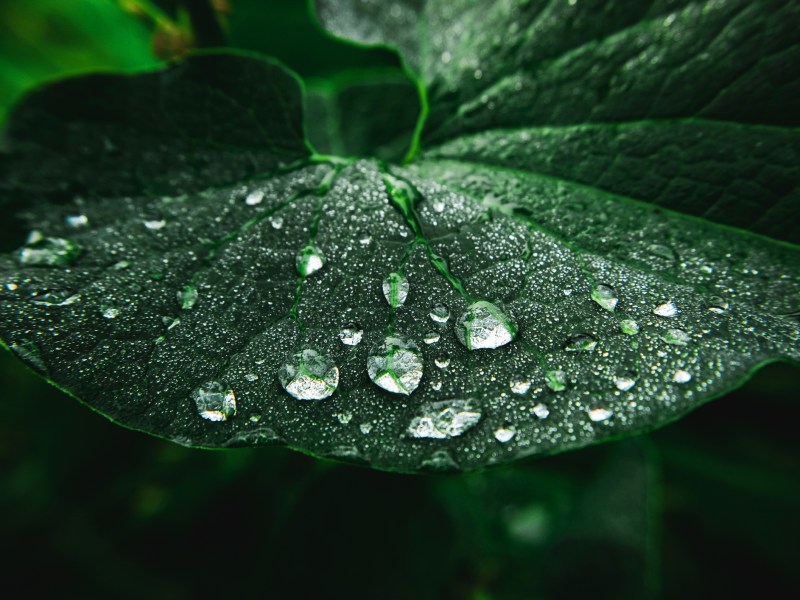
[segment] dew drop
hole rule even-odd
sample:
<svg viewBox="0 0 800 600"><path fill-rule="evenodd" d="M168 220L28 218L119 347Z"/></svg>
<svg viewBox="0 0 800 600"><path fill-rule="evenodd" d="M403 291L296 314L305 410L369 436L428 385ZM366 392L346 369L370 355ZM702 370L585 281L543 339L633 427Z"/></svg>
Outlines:
<svg viewBox="0 0 800 600"><path fill-rule="evenodd" d="M729 307L729 303L724 299L718 296L710 296L707 300L707 306L708 310L712 312L717 314L721 314L725 312Z"/></svg>
<svg viewBox="0 0 800 600"><path fill-rule="evenodd" d="M320 400L330 397L335 391L339 382L339 370L335 363L327 356L313 349L305 349L288 357L278 370L278 379L283 388L293 397L299 400Z"/></svg>
<svg viewBox="0 0 800 600"><path fill-rule="evenodd" d="M631 319L622 319L619 324L620 329L624 334L629 335L634 335L638 334L639 330L639 325L635 320Z"/></svg>
<svg viewBox="0 0 800 600"><path fill-rule="evenodd" d="M521 395L527 393L531 386L531 381L527 378L515 377L510 380L509 385L510 388L513 393Z"/></svg>
<svg viewBox="0 0 800 600"><path fill-rule="evenodd" d="M497 441L501 443L507 443L515 437L516 433L516 429L512 426L505 426L497 428L494 432L494 436Z"/></svg>
<svg viewBox="0 0 800 600"><path fill-rule="evenodd" d="M437 367L441 369L447 368L450 364L450 360L449 356L445 354L441 356L434 359L434 362Z"/></svg>
<svg viewBox="0 0 800 600"><path fill-rule="evenodd" d="M424 343L430 345L435 343L440 340L440 333L433 331L429 331L424 335L423 339Z"/></svg>
<svg viewBox="0 0 800 600"><path fill-rule="evenodd" d="M249 382L253 382L259 379L259 377L257 374L249 373L244 375L244 379Z"/></svg>
<svg viewBox="0 0 800 600"><path fill-rule="evenodd" d="M688 372L684 370L680 369L676 370L673 376L673 381L680 384L688 383L692 379L692 375Z"/></svg>
<svg viewBox="0 0 800 600"><path fill-rule="evenodd" d="M661 339L668 344L677 345L687 345L691 339L689 334L685 331L681 329L670 329L661 335Z"/></svg>
<svg viewBox="0 0 800 600"><path fill-rule="evenodd" d="M178 303L181 309L187 310L192 308L196 304L198 297L198 291L194 285L189 284L184 286L178 291L176 295Z"/></svg>
<svg viewBox="0 0 800 600"><path fill-rule="evenodd" d="M102 316L107 319L113 319L118 317L121 313L118 307L111 305L101 306L100 311Z"/></svg>
<svg viewBox="0 0 800 600"><path fill-rule="evenodd" d="M396 308L404 304L407 298L409 290L409 284L408 280L402 272L392 272L384 280L382 286L383 293L389 306Z"/></svg>
<svg viewBox="0 0 800 600"><path fill-rule="evenodd" d="M591 335L582 333L570 337L565 344L564 349L569 352L592 351L597 347L598 341Z"/></svg>
<svg viewBox="0 0 800 600"><path fill-rule="evenodd" d="M236 412L236 399L233 390L222 383L217 381L209 381L194 390L192 396L201 417L208 420L216 422L225 421L234 416Z"/></svg>
<svg viewBox="0 0 800 600"><path fill-rule="evenodd" d="M550 412L548 406L543 403L537 403L532 409L532 411L537 418L541 419L545 419L549 416Z"/></svg>
<svg viewBox="0 0 800 600"><path fill-rule="evenodd" d="M450 316L449 308L444 304L436 304L431 310L429 315L431 319L435 322L440 323L446 323Z"/></svg>
<svg viewBox="0 0 800 600"><path fill-rule="evenodd" d="M167 223L165 219L155 219L153 220L144 220L143 223L145 227L149 230L159 230L165 227Z"/></svg>
<svg viewBox="0 0 800 600"><path fill-rule="evenodd" d="M673 262L676 260L676 255L673 249L668 246L660 244L649 244L646 248L649 253L654 256Z"/></svg>
<svg viewBox="0 0 800 600"><path fill-rule="evenodd" d="M52 290L37 295L30 301L36 305L54 307L62 307L71 305L81 300L81 294L70 291L62 290ZM16 284L7 284L6 287L12 291L16 288ZM10 285L15 287L8 287Z"/></svg>
<svg viewBox="0 0 800 600"><path fill-rule="evenodd" d="M445 206L444 202L440 201L434 201L432 205L433 210L437 213L441 213L445 210Z"/></svg>
<svg viewBox="0 0 800 600"><path fill-rule="evenodd" d="M46 266L50 267L71 265L79 255L81 250L78 245L64 238L44 237L38 232L34 230L29 237L26 246L19 250L18 259L21 264L27 266Z"/></svg>
<svg viewBox="0 0 800 600"><path fill-rule="evenodd" d="M358 241L360 245L364 246L368 246L372 241L372 237L369 233L365 231L358 232Z"/></svg>
<svg viewBox="0 0 800 600"><path fill-rule="evenodd" d="M323 253L313 244L308 244L296 255L296 266L299 274L304 277L308 276L318 271L324 266L326 259Z"/></svg>
<svg viewBox="0 0 800 600"><path fill-rule="evenodd" d="M177 326L180 322L180 318L174 317L164 316L162 318L162 322L167 329L170 330Z"/></svg>
<svg viewBox="0 0 800 600"><path fill-rule="evenodd" d="M480 420L482 415L474 399L452 399L435 402L425 402L419 408L416 416L412 418L406 432L409 437L416 438L445 439L457 437L476 425Z"/></svg>
<svg viewBox="0 0 800 600"><path fill-rule="evenodd" d="M76 215L68 215L63 218L67 226L74 228L79 228L87 226L89 222L89 220L87 216L83 214Z"/></svg>
<svg viewBox="0 0 800 600"><path fill-rule="evenodd" d="M599 284L592 289L591 294L591 299L604 309L610 312L613 312L618 302L618 298L616 292L613 287L603 284Z"/></svg>
<svg viewBox="0 0 800 600"><path fill-rule="evenodd" d="M342 413L337 413L336 416L337 419L340 424L347 424L351 421L353 416L351 412L344 412Z"/></svg>
<svg viewBox="0 0 800 600"><path fill-rule="evenodd" d="M263 201L264 197L264 192L261 190L252 190L245 198L245 203L249 206L254 206L259 204Z"/></svg>
<svg viewBox="0 0 800 600"><path fill-rule="evenodd" d="M517 327L515 322L497 306L487 301L479 301L470 305L457 321L455 330L458 340L470 350L481 349L494 349L509 343L515 339L517 332Z"/></svg>
<svg viewBox="0 0 800 600"><path fill-rule="evenodd" d="M594 422L600 422L605 421L611 418L614 414L612 410L605 408L596 408L588 411L589 418Z"/></svg>
<svg viewBox="0 0 800 600"><path fill-rule="evenodd" d="M284 223L284 218L278 215L274 215L269 218L270 224L274 230L279 230L283 227Z"/></svg>
<svg viewBox="0 0 800 600"><path fill-rule="evenodd" d="M561 370L552 370L546 372L547 386L553 391L557 392L566 389L567 383L566 373Z"/></svg>
<svg viewBox="0 0 800 600"><path fill-rule="evenodd" d="M442 387L442 382L438 380L434 381L433 380L430 384L431 389L435 391L440 391Z"/></svg>
<svg viewBox="0 0 800 600"><path fill-rule="evenodd" d="M374 426L370 423L367 422L365 423L360 424L359 428L362 434L366 435L370 433L373 427Z"/></svg>
<svg viewBox="0 0 800 600"><path fill-rule="evenodd" d="M383 343L372 349L367 359L367 369L370 379L378 386L392 393L409 395L419 386L423 373L423 365L419 348L414 342L398 337L387 337Z"/></svg>
<svg viewBox="0 0 800 600"><path fill-rule="evenodd" d="M657 306L653 309L653 313L658 316L665 317L675 317L678 312L676 305L671 301L661 304Z"/></svg>
<svg viewBox="0 0 800 600"><path fill-rule="evenodd" d="M618 390L623 391L627 391L631 389L635 385L636 381L634 378L629 375L614 378L614 383Z"/></svg>
<svg viewBox="0 0 800 600"><path fill-rule="evenodd" d="M344 328L339 332L338 336L342 344L349 346L356 346L362 341L363 335L363 330L359 327L353 324L351 324Z"/></svg>

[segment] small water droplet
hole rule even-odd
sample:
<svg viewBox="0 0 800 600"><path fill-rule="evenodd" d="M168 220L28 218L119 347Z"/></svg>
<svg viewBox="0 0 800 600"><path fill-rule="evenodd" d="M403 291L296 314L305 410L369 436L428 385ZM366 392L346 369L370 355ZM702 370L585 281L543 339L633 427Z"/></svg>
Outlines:
<svg viewBox="0 0 800 600"><path fill-rule="evenodd" d="M435 358L434 361L435 364L438 368L443 369L448 367L450 363L450 359L448 355L444 354L444 355Z"/></svg>
<svg viewBox="0 0 800 600"><path fill-rule="evenodd" d="M591 290L591 299L604 309L610 312L613 312L618 302L618 298L615 290L613 287L603 284L599 284Z"/></svg>
<svg viewBox="0 0 800 600"><path fill-rule="evenodd" d="M347 424L351 421L353 416L351 412L343 412L341 413L337 413L336 416L337 420L342 424Z"/></svg>
<svg viewBox="0 0 800 600"><path fill-rule="evenodd" d="M625 375L620 377L615 377L614 382L615 386L621 391L627 391L631 389L635 385L636 381L631 375Z"/></svg>
<svg viewBox="0 0 800 600"><path fill-rule="evenodd" d="M87 226L89 222L89 220L87 216L83 214L76 215L68 215L64 217L65 222L67 226L74 228L79 228Z"/></svg>
<svg viewBox="0 0 800 600"><path fill-rule="evenodd" d="M250 206L254 206L259 204L263 201L264 197L264 192L261 190L252 190L245 198L245 203Z"/></svg>
<svg viewBox="0 0 800 600"><path fill-rule="evenodd" d="M350 324L339 332L338 336L342 344L349 346L356 346L362 341L363 335L363 330L355 324Z"/></svg>
<svg viewBox="0 0 800 600"><path fill-rule="evenodd" d="M635 320L631 319L622 319L619 324L620 329L624 334L629 335L634 335L638 334L639 330L639 325Z"/></svg>
<svg viewBox="0 0 800 600"><path fill-rule="evenodd" d="M117 262L113 264L111 268L115 270L122 270L126 269L130 267L130 262L126 260L122 260Z"/></svg>
<svg viewBox="0 0 800 600"><path fill-rule="evenodd" d="M177 326L180 322L180 318L167 316L162 317L162 322L167 329L170 330Z"/></svg>
<svg viewBox="0 0 800 600"><path fill-rule="evenodd" d="M198 291L194 285L189 284L182 287L176 294L178 303L181 309L187 310L192 308L196 304L198 297Z"/></svg>
<svg viewBox="0 0 800 600"><path fill-rule="evenodd" d="M233 390L222 383L217 381L209 381L194 390L192 396L200 416L208 420L216 422L225 421L234 416L236 412L236 399Z"/></svg>
<svg viewBox="0 0 800 600"><path fill-rule="evenodd" d="M445 210L445 206L444 202L440 201L434 201L432 205L433 210L437 213L441 213Z"/></svg>
<svg viewBox="0 0 800 600"><path fill-rule="evenodd" d="M440 391L442 387L442 382L439 380L435 380L430 383L430 387L435 391Z"/></svg>
<svg viewBox="0 0 800 600"><path fill-rule="evenodd" d="M320 400L330 397L335 391L339 382L339 370L335 363L327 356L313 349L305 349L288 357L278 371L278 379L283 388L293 397L299 400Z"/></svg>
<svg viewBox="0 0 800 600"><path fill-rule="evenodd" d="M653 309L653 313L658 316L665 317L675 317L678 312L676 305L671 301L661 304L657 306Z"/></svg>
<svg viewBox="0 0 800 600"><path fill-rule="evenodd" d="M276 230L280 230L283 226L284 222L284 218L278 215L274 215L269 218L270 225Z"/></svg>
<svg viewBox="0 0 800 600"><path fill-rule="evenodd" d="M450 314L449 308L444 304L436 304L431 310L429 315L432 320L438 323L445 323L449 320Z"/></svg>
<svg viewBox="0 0 800 600"><path fill-rule="evenodd" d="M414 438L444 439L458 437L478 423L482 416L475 400L471 399L452 399L435 402L426 402L419 407L417 415L412 419L406 431L407 435Z"/></svg>
<svg viewBox="0 0 800 600"><path fill-rule="evenodd" d="M515 377L510 380L509 384L510 388L513 393L521 395L527 393L531 386L531 381L527 378Z"/></svg>
<svg viewBox="0 0 800 600"><path fill-rule="evenodd" d="M304 277L308 276L318 271L324 266L326 259L323 253L313 244L309 244L302 249L296 256L296 266L299 274Z"/></svg>
<svg viewBox="0 0 800 600"><path fill-rule="evenodd" d="M517 332L517 327L515 322L497 306L487 301L479 301L470 305L467 309L459 318L456 324L456 333L458 340L470 350L481 349L494 349L509 343L515 339Z"/></svg>
<svg viewBox="0 0 800 600"><path fill-rule="evenodd" d="M564 349L569 352L592 351L597 347L598 343L595 337L589 334L581 333L570 337L565 344Z"/></svg>
<svg viewBox="0 0 800 600"><path fill-rule="evenodd" d="M649 244L646 248L648 252L652 255L672 262L676 260L676 255L673 249L668 246L660 244Z"/></svg>
<svg viewBox="0 0 800 600"><path fill-rule="evenodd" d="M548 406L543 403L537 403L532 409L532 411L537 418L541 419L545 419L549 416L550 412Z"/></svg>
<svg viewBox="0 0 800 600"><path fill-rule="evenodd" d="M71 265L79 255L81 250L78 245L64 238L43 237L39 232L32 232L25 247L19 250L18 259L21 264L27 266L46 266L50 267Z"/></svg>
<svg viewBox="0 0 800 600"><path fill-rule="evenodd" d="M680 384L687 383L692 379L692 375L688 372L684 370L680 369L676 370L673 376L673 381Z"/></svg>
<svg viewBox="0 0 800 600"><path fill-rule="evenodd" d="M145 227L149 230L159 230L165 227L167 223L164 219L144 220L143 223Z"/></svg>
<svg viewBox="0 0 800 600"><path fill-rule="evenodd" d="M681 329L670 329L661 335L661 339L668 344L677 345L687 345L691 340L690 335L685 331Z"/></svg>
<svg viewBox="0 0 800 600"><path fill-rule="evenodd" d="M497 428L494 432L494 436L497 441L501 443L508 443L516 434L516 429L512 426L504 426Z"/></svg>
<svg viewBox="0 0 800 600"><path fill-rule="evenodd" d="M10 291L15 291L19 288L18 284L11 282L5 284L6 289Z"/></svg>
<svg viewBox="0 0 800 600"><path fill-rule="evenodd" d="M81 300L81 294L65 290L49 290L37 295L30 301L36 305L54 307L62 307L71 305ZM12 291L16 288L16 284L6 284L8 289ZM14 285L13 289L7 286Z"/></svg>
<svg viewBox="0 0 800 600"><path fill-rule="evenodd" d="M373 427L374 426L370 423L367 422L360 424L359 428L362 434L366 435L370 433Z"/></svg>
<svg viewBox="0 0 800 600"><path fill-rule="evenodd" d="M365 231L358 232L358 240L360 245L364 246L368 246L372 241L372 237L369 233Z"/></svg>
<svg viewBox="0 0 800 600"><path fill-rule="evenodd" d="M249 373L244 375L244 379L249 382L253 382L259 379L259 377L257 374Z"/></svg>
<svg viewBox="0 0 800 600"><path fill-rule="evenodd" d="M251 423L258 423L262 418L262 416L257 414L253 414L255 415L251 415L248 419Z"/></svg>
<svg viewBox="0 0 800 600"><path fill-rule="evenodd" d="M384 280L382 286L383 293L390 307L396 308L404 304L407 298L410 286L408 280L402 272L392 272Z"/></svg>
<svg viewBox="0 0 800 600"><path fill-rule="evenodd" d="M367 368L370 379L378 386L392 393L409 395L419 386L423 373L423 365L419 348L414 342L398 337L387 337L383 343L372 349L367 360Z"/></svg>
<svg viewBox="0 0 800 600"><path fill-rule="evenodd" d="M707 306L708 310L712 312L717 314L721 314L725 312L729 307L729 303L724 299L718 296L710 296L707 300Z"/></svg>
<svg viewBox="0 0 800 600"><path fill-rule="evenodd" d="M105 306L101 306L100 311L103 317L107 319L113 319L119 316L122 313L118 307L111 305L107 305Z"/></svg>
<svg viewBox="0 0 800 600"><path fill-rule="evenodd" d="M546 372L547 386L553 391L559 392L567 388L567 382L566 373L561 370L552 370Z"/></svg>
<svg viewBox="0 0 800 600"><path fill-rule="evenodd" d="M594 422L600 422L605 421L611 418L614 414L612 410L605 408L596 408L588 411L589 418Z"/></svg>
<svg viewBox="0 0 800 600"><path fill-rule="evenodd" d="M424 335L423 339L424 343L429 345L438 342L440 339L440 333L433 331L429 331Z"/></svg>

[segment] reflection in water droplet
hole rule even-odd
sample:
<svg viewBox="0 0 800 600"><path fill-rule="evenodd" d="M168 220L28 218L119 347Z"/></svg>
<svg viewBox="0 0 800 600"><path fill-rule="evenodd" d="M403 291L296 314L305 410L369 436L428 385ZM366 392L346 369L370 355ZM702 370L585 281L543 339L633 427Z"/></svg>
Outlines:
<svg viewBox="0 0 800 600"><path fill-rule="evenodd" d="M524 394L530 389L531 385L530 379L526 378L512 378L509 383L510 388L513 393L518 394Z"/></svg>
<svg viewBox="0 0 800 600"><path fill-rule="evenodd" d="M532 409L533 414L540 419L546 419L550 413L549 409L546 404L542 403L537 403Z"/></svg>
<svg viewBox="0 0 800 600"><path fill-rule="evenodd" d="M443 369L448 367L450 363L450 359L448 355L444 354L444 355L435 358L434 361L435 364L438 368Z"/></svg>
<svg viewBox="0 0 800 600"><path fill-rule="evenodd" d="M546 372L547 386L552 390L557 392L565 389L567 385L566 373L561 370L552 370Z"/></svg>
<svg viewBox="0 0 800 600"><path fill-rule="evenodd" d="M282 386L290 395L299 400L321 400L327 398L333 394L339 384L339 370L335 363L327 356L313 349L305 349L290 356L278 371L278 377Z"/></svg>
<svg viewBox="0 0 800 600"><path fill-rule="evenodd" d="M396 308L404 304L407 298L409 290L409 282L403 273L397 272L392 272L384 280L382 286L383 293L390 307Z"/></svg>
<svg viewBox="0 0 800 600"><path fill-rule="evenodd" d="M668 344L677 345L687 345L691 339L688 333L681 329L670 329L661 335L661 339Z"/></svg>
<svg viewBox="0 0 800 600"><path fill-rule="evenodd" d="M71 305L81 300L81 294L65 290L55 290L44 292L33 297L31 302L36 305L52 307L62 307ZM17 288L16 284L6 284L7 289L13 291Z"/></svg>
<svg viewBox="0 0 800 600"><path fill-rule="evenodd" d="M144 220L143 223L146 228L150 230L159 230L165 227L167 223L165 219L159 219L157 220Z"/></svg>
<svg viewBox="0 0 800 600"><path fill-rule="evenodd" d="M424 343L428 344L428 345L436 343L440 340L440 334L434 331L430 331L425 334L423 338Z"/></svg>
<svg viewBox="0 0 800 600"><path fill-rule="evenodd" d="M497 306L487 301L479 301L470 305L466 311L458 319L455 330L458 340L470 350L481 349L494 349L509 343L515 339L517 332L517 327L515 322Z"/></svg>
<svg viewBox="0 0 800 600"><path fill-rule="evenodd" d="M687 383L692 379L692 375L688 372L684 370L680 369L676 370L673 376L673 381L680 384Z"/></svg>
<svg viewBox="0 0 800 600"><path fill-rule="evenodd" d="M361 342L363 337L363 330L359 327L357 325L351 324L341 330L338 335L339 339L344 345L355 346Z"/></svg>
<svg viewBox="0 0 800 600"><path fill-rule="evenodd" d="M236 399L233 390L222 383L217 381L209 381L194 390L192 396L200 416L208 420L217 422L221 421L225 421L234 416L236 412Z"/></svg>
<svg viewBox="0 0 800 600"><path fill-rule="evenodd" d="M259 204L263 201L264 197L264 192L260 190L252 190L245 198L245 203L250 206L254 206Z"/></svg>
<svg viewBox="0 0 800 600"><path fill-rule="evenodd" d="M180 307L185 310L191 309L196 303L198 298L198 291L194 285L189 284L182 287L176 294L177 300Z"/></svg>
<svg viewBox="0 0 800 600"><path fill-rule="evenodd" d="M280 230L283 226L284 222L284 218L278 215L274 215L269 218L270 225L276 230Z"/></svg>
<svg viewBox="0 0 800 600"><path fill-rule="evenodd" d="M630 335L634 335L638 334L639 330L639 325L635 320L631 319L622 319L619 325L621 331L625 334Z"/></svg>
<svg viewBox="0 0 800 600"><path fill-rule="evenodd" d="M717 314L721 314L725 312L729 307L729 303L724 299L718 296L710 296L707 301L707 306L708 310L712 312Z"/></svg>
<svg viewBox="0 0 800 600"><path fill-rule="evenodd" d="M119 316L121 313L118 307L111 305L101 306L100 311L103 317L107 319L113 319Z"/></svg>
<svg viewBox="0 0 800 600"><path fill-rule="evenodd" d="M597 347L598 341L591 335L582 333L570 337L565 344L564 349L569 352L592 351Z"/></svg>
<svg viewBox="0 0 800 600"><path fill-rule="evenodd" d="M42 237L39 232L32 232L25 247L21 248L18 254L18 259L21 264L27 266L46 266L50 267L71 265L81 252L79 246L69 240L62 238Z"/></svg>
<svg viewBox="0 0 800 600"><path fill-rule="evenodd" d="M512 426L506 426L497 428L494 432L494 436L497 441L501 443L506 443L510 441L516 434L516 429Z"/></svg>
<svg viewBox="0 0 800 600"><path fill-rule="evenodd" d="M367 360L367 368L370 379L378 386L390 392L398 394L409 395L418 387L423 374L423 365L419 348L414 342L398 337L387 337L384 342L371 350Z"/></svg>
<svg viewBox="0 0 800 600"><path fill-rule="evenodd" d="M450 317L450 313L448 307L443 304L436 304L431 310L429 315L432 320L439 323L446 323Z"/></svg>
<svg viewBox="0 0 800 600"><path fill-rule="evenodd" d="M678 312L676 305L671 301L661 304L657 306L653 309L653 313L658 316L665 317L675 317Z"/></svg>
<svg viewBox="0 0 800 600"><path fill-rule="evenodd" d="M408 436L415 438L445 439L459 436L479 422L481 418L481 413L475 401L471 399L451 399L437 402L426 402L419 407L417 415L411 421L406 432Z"/></svg>
<svg viewBox="0 0 800 600"><path fill-rule="evenodd" d="M324 265L326 260L324 254L313 244L309 244L302 249L296 256L296 266L299 274L304 277L308 276L320 270Z"/></svg>
<svg viewBox="0 0 800 600"><path fill-rule="evenodd" d="M610 312L613 312L618 302L617 294L613 287L603 284L599 284L592 289L591 294L591 299L604 309Z"/></svg>
<svg viewBox="0 0 800 600"><path fill-rule="evenodd" d="M605 408L596 408L588 411L589 418L594 422L599 422L607 420L612 417L614 413L610 410Z"/></svg>

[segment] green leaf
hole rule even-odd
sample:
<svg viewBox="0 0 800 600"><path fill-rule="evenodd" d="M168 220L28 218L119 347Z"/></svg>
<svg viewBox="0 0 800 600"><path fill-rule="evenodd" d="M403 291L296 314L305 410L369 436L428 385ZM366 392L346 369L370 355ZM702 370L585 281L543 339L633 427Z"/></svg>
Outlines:
<svg viewBox="0 0 800 600"><path fill-rule="evenodd" d="M590 146L573 145L584 161L563 159L572 177L539 173L528 165L547 149L538 130L478 128L433 78L425 80L431 102L420 158L404 167L321 156L307 151L302 132L300 87L280 66L253 58L202 54L160 73L69 81L36 93L17 109L8 128L1 190L35 232L20 251L0 258L0 337L23 360L54 382L117 421L191 446L223 447L281 442L299 450L399 471L471 469L533 455L547 454L652 429L733 388L765 361L798 359L800 277L797 247L684 212L672 201L581 180L579 164L591 166L594 148L625 155L600 134ZM514 46L487 10L482 19L456 5L451 32L438 21L426 20L429 40L467 45L469 22ZM677 178L688 162L680 147L655 144L651 157L611 182L649 177L654 164ZM746 123L724 129L732 142L780 135L796 144L797 132L783 123L754 126ZM522 119L505 93L488 113ZM625 31L642 15L625 12L611 29ZM771 167L766 154L753 157L755 175ZM568 127L603 132L606 125L580 122ZM698 150L702 159L724 142L722 137ZM408 54L409 65L425 65L427 53ZM663 136L680 135L681 128L663 123ZM789 193L784 200L792 215L798 199ZM521 25L531 8L514 11ZM680 21L689 38L695 21ZM474 44L488 64L487 45ZM531 103L546 112L551 101ZM504 78L487 66L486 76Z"/></svg>

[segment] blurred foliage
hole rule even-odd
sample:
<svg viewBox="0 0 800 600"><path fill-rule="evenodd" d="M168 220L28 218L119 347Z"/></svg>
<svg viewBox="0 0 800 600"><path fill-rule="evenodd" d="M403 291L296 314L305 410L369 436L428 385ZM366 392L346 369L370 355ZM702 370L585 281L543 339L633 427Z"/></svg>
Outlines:
<svg viewBox="0 0 800 600"><path fill-rule="evenodd" d="M56 573L59 590L72 596L174 598L247 595L307 598L523 599L546 598L727 597L748 587L789 596L800 592L797 540L800 535L798 465L800 408L793 396L797 386L797 368L771 364L738 391L649 436L473 474L443 477L393 475L312 459L281 448L210 452L191 450L113 425L36 377L5 351L0 354L0 465L0 533L7 549L5 587L12 597L51 593ZM110 0L7 0L0 4L0 118L20 94L45 80L91 70L142 68L158 64L152 48L165 22ZM331 84L343 70L384 69L397 83L398 62L391 53L340 44L318 31L308 17L304 1L229 0L222 11L231 44L274 55L314 83L314 94L351 87ZM152 2L172 22L181 23L167 2ZM356 132L354 144L370 144L368 132Z"/></svg>

